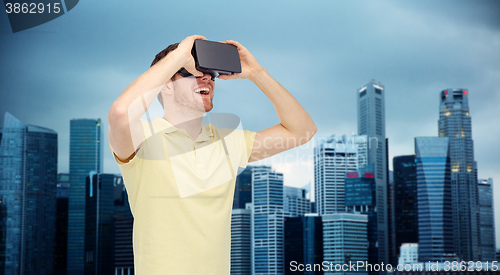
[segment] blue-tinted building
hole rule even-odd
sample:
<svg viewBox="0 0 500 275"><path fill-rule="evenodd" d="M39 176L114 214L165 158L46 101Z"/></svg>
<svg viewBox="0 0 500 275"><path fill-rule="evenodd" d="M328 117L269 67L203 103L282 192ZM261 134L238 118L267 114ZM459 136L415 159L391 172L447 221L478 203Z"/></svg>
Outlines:
<svg viewBox="0 0 500 275"><path fill-rule="evenodd" d="M57 132L46 128L25 124L6 111L4 118L0 149L0 274L53 274L56 215L57 154Z"/></svg>
<svg viewBox="0 0 500 275"><path fill-rule="evenodd" d="M368 251L368 260L370 264L378 264L378 249L377 244L378 240L377 219L377 214L376 209L377 203L376 182L374 176L374 165L371 164L355 171L346 174L345 185L346 207L347 211L351 213L358 213L366 215L368 219L367 229Z"/></svg>
<svg viewBox="0 0 500 275"><path fill-rule="evenodd" d="M316 214L309 213L299 217L289 217L285 218L285 274L323 274L323 270L319 268L323 260L323 226L321 217ZM319 265L315 272L313 267L310 271L306 269L302 272L298 271L294 271L296 266L302 265ZM295 262L292 266L291 262Z"/></svg>
<svg viewBox="0 0 500 275"><path fill-rule="evenodd" d="M306 213L311 213L311 205L310 201L307 197L307 193L306 189L287 186L284 186L284 210L289 217L295 217L302 216Z"/></svg>
<svg viewBox="0 0 500 275"><path fill-rule="evenodd" d="M86 212L85 250L85 274L91 275L92 274L99 275L114 274L114 249L113 245L114 241L114 188L115 174L97 174L92 171L86 179Z"/></svg>
<svg viewBox="0 0 500 275"><path fill-rule="evenodd" d="M367 164L375 164L375 177L377 189L377 221L379 258L379 262L388 263L390 251L389 244L389 232L390 226L388 220L389 214L387 194L388 177L387 172L387 157L385 119L385 96L386 90L384 84L372 79L357 89L357 108L358 130L358 135L366 135L368 139L368 159Z"/></svg>
<svg viewBox="0 0 500 275"><path fill-rule="evenodd" d="M114 265L116 274L120 274L129 275L134 274L134 269L133 238L133 225L134 219L131 212L127 194L123 179L120 175L115 175L114 182Z"/></svg>
<svg viewBox="0 0 500 275"><path fill-rule="evenodd" d="M252 199L253 203L252 208L252 249L253 274L259 275L284 274L284 219L285 215L283 207L283 174L274 172L270 166L254 166L252 172Z"/></svg>
<svg viewBox="0 0 500 275"><path fill-rule="evenodd" d="M68 217L68 209L69 187L70 186L68 173L59 173L57 183L57 209L55 246L54 261L54 275L66 275L67 253L67 239Z"/></svg>
<svg viewBox="0 0 500 275"><path fill-rule="evenodd" d="M368 261L368 250L367 229L368 219L367 215L350 213L325 214L322 217L323 224L324 260L333 266L347 264L349 267L349 262L355 262L360 261L364 262ZM325 274L368 274L368 271L359 269L357 272L353 271L347 271L325 270Z"/></svg>
<svg viewBox="0 0 500 275"><path fill-rule="evenodd" d="M417 184L418 208L419 248L419 257L420 261L429 261L440 260L446 254L453 254L453 227L452 204L451 171L449 153L449 139L437 137L416 137L415 141Z"/></svg>
<svg viewBox="0 0 500 275"><path fill-rule="evenodd" d="M496 261L496 247L495 224L494 212L493 189L493 178L487 179L478 179L478 193L480 200L478 200L479 211L480 229L480 249L481 259L483 262L488 261Z"/></svg>
<svg viewBox="0 0 500 275"><path fill-rule="evenodd" d="M418 208L416 166L415 155L406 155L402 156L397 156L393 158L394 179L395 199L395 213L396 235L396 246L400 248L403 243L418 243Z"/></svg>
<svg viewBox="0 0 500 275"><path fill-rule="evenodd" d="M70 122L70 160L69 164L70 184L68 211L68 246L67 275L83 275L85 263L85 223L86 197L85 192L86 188L86 178L92 170L96 173L102 173L103 169L103 149L102 151L103 137L101 123L101 119L72 119Z"/></svg>
<svg viewBox="0 0 500 275"><path fill-rule="evenodd" d="M251 229L251 206L246 209L232 209L231 226L231 269L230 273L233 275L250 275L252 269L251 252L252 248Z"/></svg>
<svg viewBox="0 0 500 275"><path fill-rule="evenodd" d="M479 225L477 199L477 167L474 158L471 119L468 101L469 97L469 91L464 89L448 89L440 92L439 118L438 122L439 130L439 137L449 137L449 154L451 170L452 206L454 242L454 252L461 259L465 261L476 261L480 260L479 242Z"/></svg>
<svg viewBox="0 0 500 275"><path fill-rule="evenodd" d="M252 198L252 166L248 166L236 177L234 196L233 205L233 209L245 209L246 203L250 203Z"/></svg>

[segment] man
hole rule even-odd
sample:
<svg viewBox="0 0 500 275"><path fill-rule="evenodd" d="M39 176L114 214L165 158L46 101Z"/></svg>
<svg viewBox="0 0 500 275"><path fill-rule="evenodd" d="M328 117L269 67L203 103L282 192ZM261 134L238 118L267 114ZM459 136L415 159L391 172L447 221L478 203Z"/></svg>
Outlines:
<svg viewBox="0 0 500 275"><path fill-rule="evenodd" d="M230 221L237 167L246 167L248 162L257 161L303 144L310 140L316 131L316 127L309 115L293 96L274 79L267 72L247 49L236 41L228 40L224 43L237 46L243 72L233 75L219 75L218 78L226 80L239 78L250 79L269 99L275 108L281 123L258 132L234 129L220 129L211 124L203 126L202 121L203 115L212 109L215 83L212 75L197 71L191 51L195 39L207 40L204 36L195 35L185 38L181 43L172 45L158 54L150 69L136 79L114 102L108 114L110 148L122 172L134 218L133 241L135 265L135 274L230 274ZM152 123L141 119L156 96L164 108L164 116L155 118ZM179 72L183 68L194 76L184 78Z"/></svg>

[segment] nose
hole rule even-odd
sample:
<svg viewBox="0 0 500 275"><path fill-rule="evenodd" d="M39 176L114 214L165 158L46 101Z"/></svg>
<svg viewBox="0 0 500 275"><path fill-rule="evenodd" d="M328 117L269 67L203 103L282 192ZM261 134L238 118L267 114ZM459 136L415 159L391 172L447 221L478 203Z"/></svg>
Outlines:
<svg viewBox="0 0 500 275"><path fill-rule="evenodd" d="M208 73L204 73L204 75L200 78L205 81L207 80L211 80L212 76Z"/></svg>
<svg viewBox="0 0 500 275"><path fill-rule="evenodd" d="M217 76L216 74L204 73L204 75L200 77L196 77L199 78L203 81L209 81L207 80L215 81L216 76Z"/></svg>

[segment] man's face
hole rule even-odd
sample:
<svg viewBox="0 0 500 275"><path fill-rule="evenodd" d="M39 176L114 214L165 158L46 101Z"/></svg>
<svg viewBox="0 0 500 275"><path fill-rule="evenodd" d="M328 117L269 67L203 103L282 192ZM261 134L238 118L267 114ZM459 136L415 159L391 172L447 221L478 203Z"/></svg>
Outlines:
<svg viewBox="0 0 500 275"><path fill-rule="evenodd" d="M173 93L174 101L178 104L182 106L187 107L192 109L203 113L208 112L214 107L212 102L214 94L214 88L215 82L211 79L211 75L206 73L201 77L197 78L193 77L182 77L177 73L174 77L173 85L174 89Z"/></svg>

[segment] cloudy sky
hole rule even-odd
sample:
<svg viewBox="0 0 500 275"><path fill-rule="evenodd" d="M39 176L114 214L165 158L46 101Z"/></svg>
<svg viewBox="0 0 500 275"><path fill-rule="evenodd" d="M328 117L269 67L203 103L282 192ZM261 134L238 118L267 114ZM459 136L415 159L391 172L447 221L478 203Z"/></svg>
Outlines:
<svg viewBox="0 0 500 275"><path fill-rule="evenodd" d="M129 84L146 70L156 54L168 45L193 34L201 34L213 41L237 40L247 47L267 70L294 95L310 114L318 127L317 136L356 134L356 89L371 79L382 82L386 89L386 134L390 141L390 157L414 153L414 136L436 136L439 111L439 91L448 88L468 88L475 154L480 178L493 178L497 186L500 182L500 110L500 1L247 1L243 3L232 1L192 1L179 3L160 1L105 1L83 0L67 14L43 25L16 34L12 34L6 13L0 15L0 73L0 115L7 111L26 123L49 128L58 132L59 144L58 172L69 172L69 121L73 118L102 118L107 132L107 113L112 103ZM248 80L217 81L213 112L225 112L237 114L241 118L244 128L257 131L280 123L272 105L265 95ZM284 153L266 161L285 175L285 185L302 186L314 181L311 158L314 142ZM104 173L119 173L118 166L105 146ZM496 203L497 243L500 247L500 203ZM156 101L149 111L151 116L162 115L161 107ZM496 201L500 201L500 186L495 191Z"/></svg>

